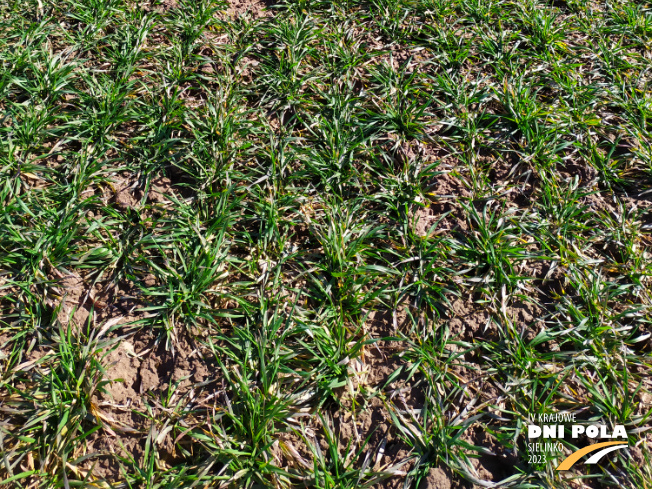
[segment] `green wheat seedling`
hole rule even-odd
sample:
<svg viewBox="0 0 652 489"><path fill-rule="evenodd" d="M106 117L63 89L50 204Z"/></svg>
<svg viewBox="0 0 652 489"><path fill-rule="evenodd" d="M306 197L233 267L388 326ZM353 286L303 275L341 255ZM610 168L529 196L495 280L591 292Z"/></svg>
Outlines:
<svg viewBox="0 0 652 489"><path fill-rule="evenodd" d="M592 2L585 0L281 0L277 1L167 0L7 0L0 3L0 478L5 487L83 487L420 488L438 484L533 488L650 487L652 223L651 5L642 1ZM584 421L627 426L629 446L593 465L580 463L561 475L551 461L529 463L527 425L543 414L573 412ZM589 440L563 442L568 453Z"/></svg>

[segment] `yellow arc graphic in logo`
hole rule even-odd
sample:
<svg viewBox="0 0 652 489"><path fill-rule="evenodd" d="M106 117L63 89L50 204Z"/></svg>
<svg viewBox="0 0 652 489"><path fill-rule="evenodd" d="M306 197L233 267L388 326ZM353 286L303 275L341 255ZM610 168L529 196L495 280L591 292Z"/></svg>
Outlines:
<svg viewBox="0 0 652 489"><path fill-rule="evenodd" d="M590 445L575 452L566 458L556 469L558 471L571 469L574 464L582 457L587 454L603 448L613 446L613 448L605 450L605 453L594 459L592 456L588 463L595 463L603 455L611 451L627 446L627 441L613 441L611 442L604 442Z"/></svg>

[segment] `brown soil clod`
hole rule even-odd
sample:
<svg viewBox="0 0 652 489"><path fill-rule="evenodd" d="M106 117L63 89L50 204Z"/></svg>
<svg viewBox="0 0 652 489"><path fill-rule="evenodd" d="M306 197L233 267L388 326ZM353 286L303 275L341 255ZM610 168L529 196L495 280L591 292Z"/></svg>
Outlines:
<svg viewBox="0 0 652 489"><path fill-rule="evenodd" d="M452 489L451 480L451 475L449 470L437 467L430 469L426 477L421 482L419 485L419 489Z"/></svg>

